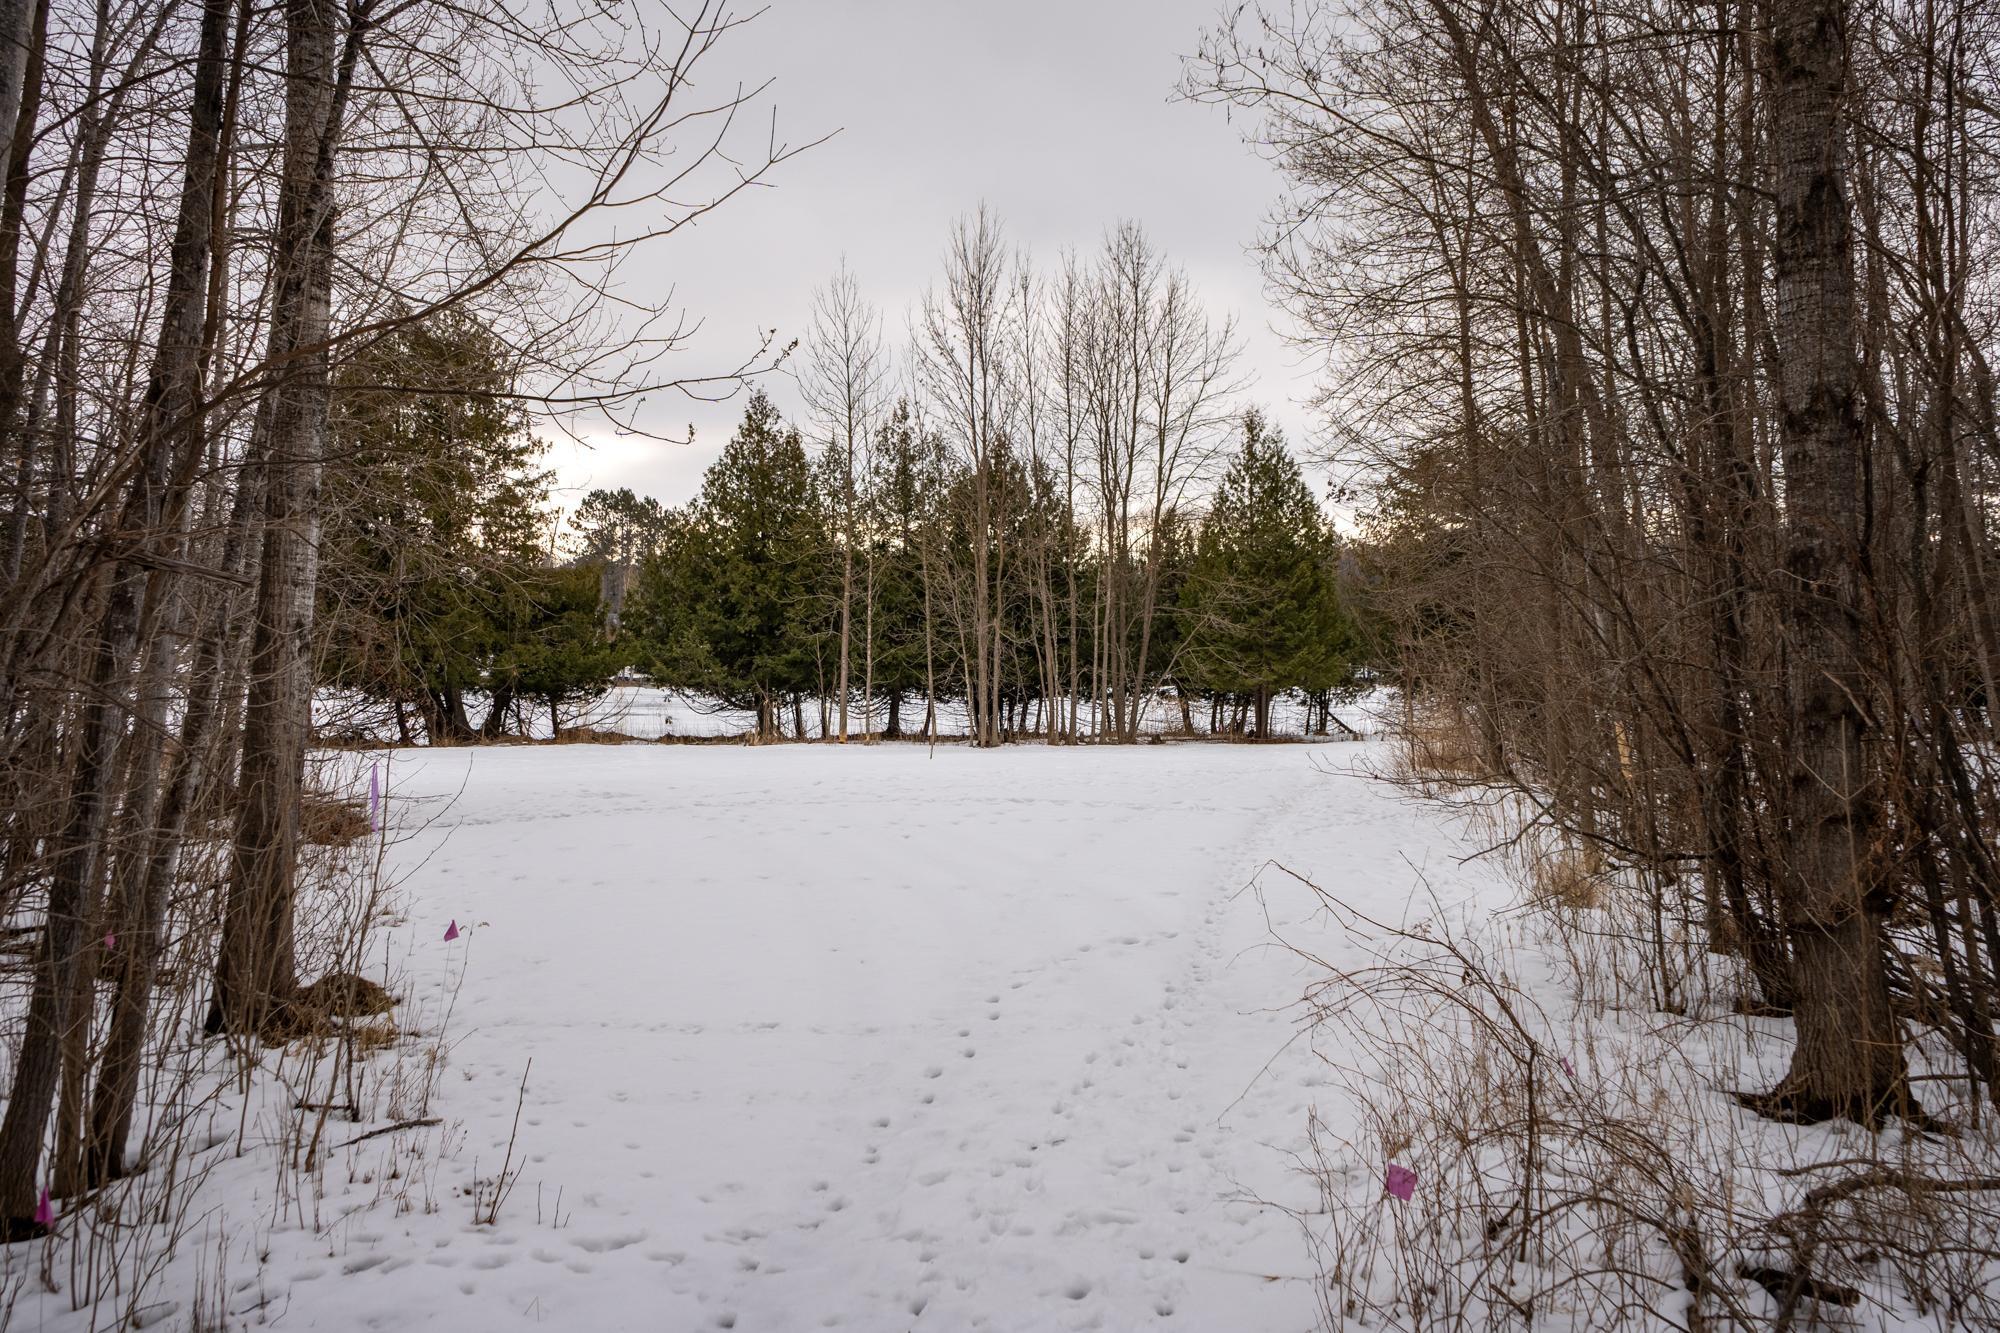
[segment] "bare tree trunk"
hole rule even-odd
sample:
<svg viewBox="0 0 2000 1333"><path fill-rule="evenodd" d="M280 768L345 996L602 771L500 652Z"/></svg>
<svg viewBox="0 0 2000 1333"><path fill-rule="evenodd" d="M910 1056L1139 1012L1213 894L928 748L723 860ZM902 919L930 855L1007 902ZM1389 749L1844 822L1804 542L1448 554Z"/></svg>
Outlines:
<svg viewBox="0 0 2000 1333"><path fill-rule="evenodd" d="M269 359L283 377L272 388L272 439L264 467L264 534L240 773L241 798L210 1030L258 1031L296 988L293 910L304 758L311 718L312 674L309 656L318 558L319 498L328 422L330 309L333 227L333 157L360 35L359 19L336 63L336 25L341 6L333 0L287 0L287 123L276 255L278 274Z"/></svg>
<svg viewBox="0 0 2000 1333"><path fill-rule="evenodd" d="M873 615L875 596L874 547L871 540L866 559L864 577L864 656L862 701L864 742L871 743L874 739L873 717L874 661L874 648Z"/></svg>
<svg viewBox="0 0 2000 1333"><path fill-rule="evenodd" d="M1796 1021L1798 1040L1790 1070L1768 1105L1810 1119L1842 1116L1872 1124L1908 1099L1904 1059L1884 969L1878 852L1887 842L1863 741L1869 686L1861 637L1866 447L1859 397L1844 110L1848 68L1845 0L1784 0L1774 8L1772 124L1776 202L1776 329L1786 512L1783 617L1789 672L1790 846L1779 873L1797 974Z"/></svg>
<svg viewBox="0 0 2000 1333"><path fill-rule="evenodd" d="M147 573L147 554L164 548L177 521L200 444L196 410L221 104L222 59L229 11L223 0L212 0L202 28L193 122L158 340L129 493L117 529L131 557L111 565L109 593L94 652L69 811L49 891L46 926L22 1049L0 1134L0 1217L10 1229L30 1219L43 1132L65 1044L81 1039L90 1019L89 962L94 959L94 941L84 939L104 871L104 836L117 753L125 732L126 677L150 607L172 594L170 575ZM71 1051L71 1118L81 1127L80 1050ZM59 1183L73 1189L81 1183L73 1160ZM71 1133L72 1157L80 1158L80 1133ZM151 787L151 774L137 779ZM157 650L174 653L171 642Z"/></svg>

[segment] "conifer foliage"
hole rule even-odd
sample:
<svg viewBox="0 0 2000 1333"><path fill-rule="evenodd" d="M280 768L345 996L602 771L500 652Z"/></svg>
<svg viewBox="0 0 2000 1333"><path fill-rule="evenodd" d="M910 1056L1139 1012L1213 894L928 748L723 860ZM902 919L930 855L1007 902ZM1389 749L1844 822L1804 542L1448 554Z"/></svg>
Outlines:
<svg viewBox="0 0 2000 1333"><path fill-rule="evenodd" d="M1319 690L1342 681L1351 669L1355 643L1339 601L1332 556L1335 548L1325 515L1280 436L1254 411L1244 416L1242 447L1222 479L1200 531L1192 569L1178 600L1187 625L1186 679L1212 692L1248 695L1254 708L1257 735L1268 735L1271 696L1290 688Z"/></svg>
<svg viewBox="0 0 2000 1333"><path fill-rule="evenodd" d="M676 521L659 554L647 565L642 595L629 620L646 645L644 663L654 675L756 713L758 738L775 737L781 706L819 687L817 650L825 630L816 593L826 554L823 512L818 505L810 463L799 432L784 422L767 394L752 395L742 423L706 475L700 496Z"/></svg>
<svg viewBox="0 0 2000 1333"><path fill-rule="evenodd" d="M444 318L400 330L359 357L336 378L319 593L323 680L393 706L403 739L411 739L413 717L432 743L458 743L519 729L515 706L536 699L553 708L601 693L622 663L607 641L596 575L557 568L543 542L549 476L538 464L543 450L511 396L512 381L502 352L488 332L464 318ZM485 718L475 725L467 713L472 698L484 700Z"/></svg>
<svg viewBox="0 0 2000 1333"><path fill-rule="evenodd" d="M1099 251L1041 272L1012 250L999 219L982 209L951 228L937 284L918 303L897 371L855 274L844 267L817 297L801 381L804 432L785 424L773 402L757 396L693 505L663 517L667 536L644 567L628 617L636 658L655 681L755 712L754 735L808 737L807 700L819 716L817 735L847 739L939 734L940 703L949 704L950 728L982 747L1032 737L1054 744L1134 743L1154 729L1208 730L1272 735L1272 700L1300 691L1322 733L1334 694L1357 680L1332 531L1286 444L1253 414L1238 464L1218 488L1241 417L1235 324L1205 310L1192 284L1133 222L1110 228Z"/></svg>

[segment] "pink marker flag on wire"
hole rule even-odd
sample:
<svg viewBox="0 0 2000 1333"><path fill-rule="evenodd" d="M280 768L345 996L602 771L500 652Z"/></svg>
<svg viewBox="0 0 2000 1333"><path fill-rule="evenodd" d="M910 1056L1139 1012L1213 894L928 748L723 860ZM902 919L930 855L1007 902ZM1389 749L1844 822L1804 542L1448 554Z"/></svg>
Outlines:
<svg viewBox="0 0 2000 1333"><path fill-rule="evenodd" d="M458 939L460 934L454 918L450 923L443 939L447 942Z"/></svg>
<svg viewBox="0 0 2000 1333"><path fill-rule="evenodd" d="M1415 1171L1392 1162L1387 1168L1386 1177L1386 1187L1389 1194L1399 1200L1407 1202L1412 1198L1417 1180L1417 1175Z"/></svg>
<svg viewBox="0 0 2000 1333"><path fill-rule="evenodd" d="M107 933L104 939L104 945L107 950L115 949L116 945L116 937L115 933Z"/></svg>
<svg viewBox="0 0 2000 1333"><path fill-rule="evenodd" d="M48 1189L45 1185L41 1190L33 1221L44 1226L52 1225L55 1220L55 1216Z"/></svg>
<svg viewBox="0 0 2000 1333"><path fill-rule="evenodd" d="M371 764L369 795L369 814L371 831L380 829L379 813L381 800L379 775L379 760Z"/></svg>

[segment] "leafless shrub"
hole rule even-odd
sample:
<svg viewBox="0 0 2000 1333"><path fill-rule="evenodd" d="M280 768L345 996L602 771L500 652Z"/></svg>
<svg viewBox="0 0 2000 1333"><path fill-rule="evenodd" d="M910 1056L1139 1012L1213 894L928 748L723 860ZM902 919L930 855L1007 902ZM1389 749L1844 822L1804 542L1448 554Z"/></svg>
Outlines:
<svg viewBox="0 0 2000 1333"><path fill-rule="evenodd" d="M1304 997L1303 1020L1336 1082L1361 1110L1352 1124L1313 1120L1306 1170L1319 1183L1320 1207L1298 1217L1319 1258L1329 1327L1707 1329L1805 1326L1848 1308L1917 1316L1944 1328L1976 1328L2000 1317L2000 1144L1989 1121L1934 1134L1802 1131L1753 1118L1729 1094L1787 1053L1770 1020L1740 1017L1703 992L1694 1017L1661 1013L1639 982L1645 947L1610 928L1591 933L1597 947L1575 950L1547 916L1598 917L1606 910L1553 904L1526 917L1457 924L1434 900L1423 918L1401 927L1368 918L1288 870L1286 882L1311 896L1369 961L1345 967L1300 951L1324 973ZM1569 1010L1550 1014L1523 977L1552 973L1568 983ZM1384 1192L1390 1163L1416 1171L1418 1187L1407 1205Z"/></svg>

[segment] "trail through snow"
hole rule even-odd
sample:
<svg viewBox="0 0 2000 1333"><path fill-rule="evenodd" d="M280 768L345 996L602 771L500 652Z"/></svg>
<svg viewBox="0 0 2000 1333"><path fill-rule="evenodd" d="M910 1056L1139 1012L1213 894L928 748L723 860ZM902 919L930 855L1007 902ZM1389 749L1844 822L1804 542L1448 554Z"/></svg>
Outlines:
<svg viewBox="0 0 2000 1333"><path fill-rule="evenodd" d="M394 838L389 861L406 914L385 954L406 995L402 1021L435 1021L455 984L450 1055L433 1111L442 1117L435 1212L363 1204L403 1134L356 1145L325 1173L330 1197L240 1241L228 1273L291 1327L808 1330L818 1328L1306 1330L1316 1323L1315 1275L1297 1220L1259 1200L1310 1209L1318 1191L1296 1168L1311 1109L1336 1126L1348 1119L1289 1007L1315 974L1271 937L1338 952L1304 889L1261 868L1279 861L1379 917L1403 918L1421 870L1443 900L1492 903L1505 890L1427 810L1365 775L1374 746L1187 746L975 752L959 747L682 747L623 745L395 752L387 768ZM499 1170L520 1098L519 1181L494 1226L476 1224L468 1188ZM246 1163L225 1163L207 1188L246 1213L269 1180Z"/></svg>

